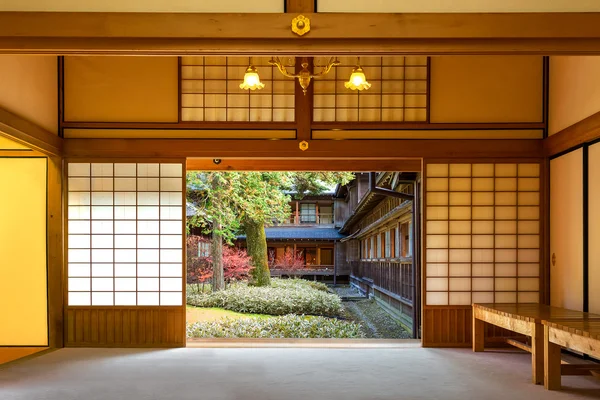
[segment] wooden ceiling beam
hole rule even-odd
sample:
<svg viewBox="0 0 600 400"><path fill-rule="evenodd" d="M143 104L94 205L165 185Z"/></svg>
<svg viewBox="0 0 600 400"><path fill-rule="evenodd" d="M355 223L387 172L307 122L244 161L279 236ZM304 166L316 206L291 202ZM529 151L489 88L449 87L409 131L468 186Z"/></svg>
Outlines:
<svg viewBox="0 0 600 400"><path fill-rule="evenodd" d="M279 159L272 160L232 159L225 159L215 163L213 159L187 158L187 170L245 171L292 171L296 170L307 171L344 171L363 172L378 171L382 170L386 171L421 172L421 159L382 159L374 160L364 159L342 160L317 159L301 160Z"/></svg>
<svg viewBox="0 0 600 400"><path fill-rule="evenodd" d="M600 139L600 112L598 112L544 139L544 146L547 157L551 157L569 150L582 144L594 141Z"/></svg>
<svg viewBox="0 0 600 400"><path fill-rule="evenodd" d="M366 16L360 13L305 13L311 20L311 32L300 38L291 31L291 13L271 14L131 13L70 13L0 12L0 53L93 54L153 54L160 55L207 54L304 54L308 55L369 54L600 54L600 13L579 13L415 14L370 14Z"/></svg>
<svg viewBox="0 0 600 400"><path fill-rule="evenodd" d="M63 139L52 133L14 114L7 110L0 108L0 135L4 136L16 142L24 145L32 149L51 156L61 156L63 151Z"/></svg>
<svg viewBox="0 0 600 400"><path fill-rule="evenodd" d="M493 139L479 140L446 139L442 140L413 139L385 140L310 140L308 150L302 152L298 146L298 142L293 140L214 140L172 139L64 139L65 157L106 157L110 158L129 157L193 157L215 159L287 159L294 160L327 158L332 159L399 158L494 158L534 158L543 157L543 141L532 139L497 140Z"/></svg>

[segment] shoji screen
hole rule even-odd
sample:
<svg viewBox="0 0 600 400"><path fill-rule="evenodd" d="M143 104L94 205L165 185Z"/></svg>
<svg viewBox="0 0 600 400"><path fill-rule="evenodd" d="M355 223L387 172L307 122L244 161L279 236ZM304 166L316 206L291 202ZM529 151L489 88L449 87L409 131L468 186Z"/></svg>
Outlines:
<svg viewBox="0 0 600 400"><path fill-rule="evenodd" d="M425 221L425 268L426 306L467 306L475 302L528 303L539 301L540 249L540 164L522 164L428 164L426 168Z"/></svg>
<svg viewBox="0 0 600 400"><path fill-rule="evenodd" d="M183 264L184 171L182 163L68 163L68 218L67 263L68 288L67 305L77 312L84 306L88 310L105 309L112 313L116 310L127 310L127 317L121 314L112 317L112 323L118 325L141 318L139 314L131 315L141 308L184 307L183 288L184 283ZM82 314L79 326L74 314L74 327L68 326L67 330L75 335L73 342L80 344L88 340L76 340L77 330L82 326L90 328L92 337L95 330L93 313L89 315L89 326L86 325L86 314ZM146 326L134 326L137 337L141 334L139 330L155 329L157 324L167 324L168 316L161 322L155 314L144 315ZM97 322L98 326L108 324L106 329L111 330L108 314L105 322ZM150 341L156 345L156 337Z"/></svg>

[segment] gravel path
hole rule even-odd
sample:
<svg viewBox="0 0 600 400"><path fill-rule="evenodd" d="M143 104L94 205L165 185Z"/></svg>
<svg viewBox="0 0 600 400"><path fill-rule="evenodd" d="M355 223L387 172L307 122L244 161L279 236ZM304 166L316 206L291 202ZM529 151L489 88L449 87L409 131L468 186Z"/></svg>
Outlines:
<svg viewBox="0 0 600 400"><path fill-rule="evenodd" d="M398 339L411 338L411 335L393 318L383 309L377 303L375 299L365 299L363 300L343 302L345 307L348 319L361 323L365 335L369 338L392 339ZM360 292L354 288L347 285L330 288L341 297L356 297L360 296Z"/></svg>

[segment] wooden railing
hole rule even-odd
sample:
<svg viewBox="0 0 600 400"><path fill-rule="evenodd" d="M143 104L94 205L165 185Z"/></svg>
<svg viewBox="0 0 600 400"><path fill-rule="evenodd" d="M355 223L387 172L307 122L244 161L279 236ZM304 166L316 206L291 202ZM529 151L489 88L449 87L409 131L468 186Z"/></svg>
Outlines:
<svg viewBox="0 0 600 400"><path fill-rule="evenodd" d="M284 221L282 225L333 225L334 221L334 217L332 213L325 213L327 214L311 215L312 216L304 215L291 215L288 220Z"/></svg>
<svg viewBox="0 0 600 400"><path fill-rule="evenodd" d="M350 261L352 276L357 278L370 280L377 289L382 289L400 298L404 301L412 304L414 284L412 277L412 262L378 261L372 262L362 261Z"/></svg>

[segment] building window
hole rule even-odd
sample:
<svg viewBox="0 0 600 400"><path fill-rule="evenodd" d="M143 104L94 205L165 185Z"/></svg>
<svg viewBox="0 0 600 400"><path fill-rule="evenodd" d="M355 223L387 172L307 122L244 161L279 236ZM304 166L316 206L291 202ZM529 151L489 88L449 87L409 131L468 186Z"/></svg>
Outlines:
<svg viewBox="0 0 600 400"><path fill-rule="evenodd" d="M375 237L373 236L371 236L369 240L370 240L370 244L369 259L371 259L375 258Z"/></svg>
<svg viewBox="0 0 600 400"><path fill-rule="evenodd" d="M376 258L381 258L382 256L382 236L379 234L376 235L377 245L377 249Z"/></svg>
<svg viewBox="0 0 600 400"><path fill-rule="evenodd" d="M333 207L331 206L321 206L319 210L319 224L333 224L334 222L333 217Z"/></svg>
<svg viewBox="0 0 600 400"><path fill-rule="evenodd" d="M385 232L385 258L390 258L392 257L391 250L390 232L389 230Z"/></svg>
<svg viewBox="0 0 600 400"><path fill-rule="evenodd" d="M198 257L210 257L211 247L211 243L209 242L199 242L198 245Z"/></svg>
<svg viewBox="0 0 600 400"><path fill-rule="evenodd" d="M300 204L300 222L303 223L312 223L312 224L316 223L316 204Z"/></svg>

